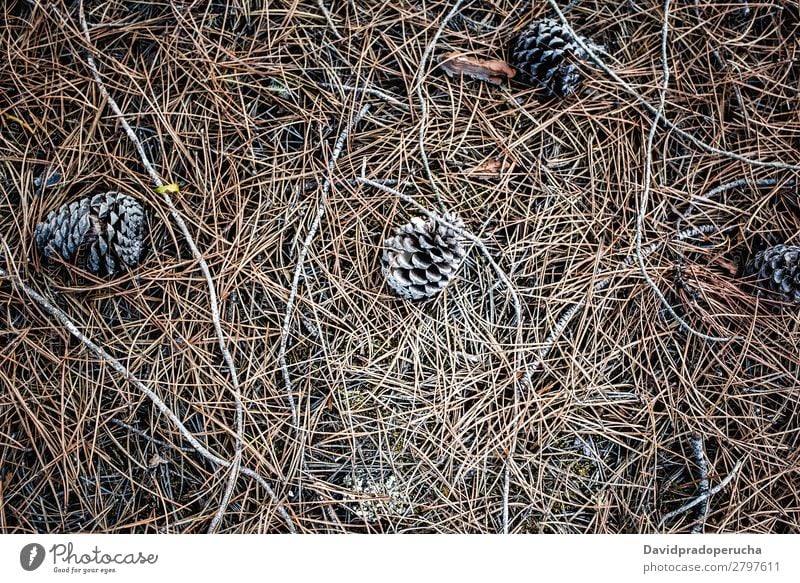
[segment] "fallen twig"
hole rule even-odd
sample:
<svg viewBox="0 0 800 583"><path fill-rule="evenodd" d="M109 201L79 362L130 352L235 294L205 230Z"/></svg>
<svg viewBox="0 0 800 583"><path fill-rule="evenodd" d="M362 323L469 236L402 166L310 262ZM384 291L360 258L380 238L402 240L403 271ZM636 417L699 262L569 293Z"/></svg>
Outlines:
<svg viewBox="0 0 800 583"><path fill-rule="evenodd" d="M79 6L80 25L89 49L86 60L99 91L111 108L123 127L126 133L137 149L143 165L157 189L161 194L172 216L182 233L205 278L209 294L209 301L212 319L220 349L229 371L236 410L236 443L234 457L230 466L231 470L221 505L209 528L209 532L215 532L226 509L239 472L243 446L243 410L237 372L233 359L228 349L224 333L221 325L216 288L207 263L197 246L180 212L173 202L163 182L145 153L143 146L116 102L109 93L99 74L98 68L91 51L92 45L82 1Z"/></svg>
<svg viewBox="0 0 800 583"><path fill-rule="evenodd" d="M330 13L323 0L317 0L318 7L323 14L326 20L329 27L333 33L335 37L339 40L345 40L338 31Z"/></svg>
<svg viewBox="0 0 800 583"><path fill-rule="evenodd" d="M373 96L378 98L405 111L411 111L410 107L395 97L376 89L367 87L355 87L351 85L344 84L318 83L320 87L328 89L340 89Z"/></svg>
<svg viewBox="0 0 800 583"><path fill-rule="evenodd" d="M292 392L292 384L286 359L286 353L292 314L305 259L311 244L320 226L326 208L327 198L333 179L333 173L338 159L341 155L347 138L354 127L367 113L372 105L365 104L338 136L335 146L328 164L328 175L322 185L321 193L316 215L299 251L288 299L286 305L286 310L282 327L278 360L282 372L287 398L290 408L293 426L298 432L300 428L298 412Z"/></svg>
<svg viewBox="0 0 800 583"><path fill-rule="evenodd" d="M679 127L664 116L658 114L658 109L650 103L631 86L605 64L596 53L573 29L555 0L547 0L562 23L573 36L576 42L602 70L616 82L652 115L657 116L659 122L696 146L710 153L721 155L751 165L786 170L800 170L800 166L778 162L766 162L749 158L745 156L717 148L692 135Z"/></svg>
<svg viewBox="0 0 800 583"><path fill-rule="evenodd" d="M699 485L700 494L703 495L707 494L709 490L708 465L705 455L703 438L698 436L691 439L691 445L694 459L697 466L700 480ZM708 511L708 498L705 498L700 505L698 520L691 530L693 534L702 532L703 524L706 518Z"/></svg>
<svg viewBox="0 0 800 583"><path fill-rule="evenodd" d="M154 444L157 445L186 452L195 452L193 448L182 447L156 438L149 435L144 431L128 424L116 418L112 418L110 421L116 425L140 436Z"/></svg>
<svg viewBox="0 0 800 583"><path fill-rule="evenodd" d="M676 222L676 230L680 230L681 224L684 220L687 220L694 210L696 201L709 201L721 193L731 190L748 186L751 182L746 179L739 179L728 183L720 185L710 190L701 196L693 197L686 209L678 218ZM780 183L779 179L771 178L756 180L754 184L758 187L774 186ZM792 186L797 182L793 179L789 179L785 181L785 186Z"/></svg>
<svg viewBox="0 0 800 583"><path fill-rule="evenodd" d="M510 474L509 461L511 456L509 455L504 462L504 475L503 498L503 513L502 518L503 530L503 534L509 534L509 503L510 481Z"/></svg>
<svg viewBox="0 0 800 583"><path fill-rule="evenodd" d="M0 277L6 278L16 287L53 317L74 337L78 340L99 358L108 364L121 376L149 398L159 411L168 418L198 454L214 464L224 468L231 468L233 462L225 459L211 452L189 431L173 411L146 385L131 373L123 364L81 332L64 311L59 308L35 290L26 284L18 277L0 268ZM295 533L296 529L288 513L283 505L278 502L276 494L270 485L257 472L242 466L240 473L256 480L268 493L278 512L284 520L290 532Z"/></svg>
<svg viewBox="0 0 800 583"><path fill-rule="evenodd" d="M662 117L670 75L667 57L667 44L669 29L669 12L670 0L665 0L662 30L661 47L663 86L660 92L659 104L649 132L645 150L646 157L643 190L639 205L636 224L635 237L635 256L641 273L647 285L651 288L667 311L678 323L682 329L705 340L712 341L726 342L735 338L731 337L718 337L705 334L696 330L678 314L650 276L641 254L643 228L647 205L649 197L652 174L652 156L653 142L658 125Z"/></svg>
<svg viewBox="0 0 800 583"><path fill-rule="evenodd" d="M688 503L675 510L670 512L663 517L658 524L656 528L660 529L670 519L684 512L705 501L726 487L730 483L741 468L744 460L740 460L734 467L730 474L715 487L702 494Z"/></svg>

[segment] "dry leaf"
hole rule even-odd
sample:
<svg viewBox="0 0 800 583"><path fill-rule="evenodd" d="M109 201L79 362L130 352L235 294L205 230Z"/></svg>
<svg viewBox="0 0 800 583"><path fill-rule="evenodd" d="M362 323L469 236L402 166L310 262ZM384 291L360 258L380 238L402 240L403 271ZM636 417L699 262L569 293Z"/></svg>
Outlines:
<svg viewBox="0 0 800 583"><path fill-rule="evenodd" d="M469 171L467 175L479 177L497 177L510 171L513 167L513 163L509 163L507 160L503 160L496 158L490 158Z"/></svg>
<svg viewBox="0 0 800 583"><path fill-rule="evenodd" d="M147 466L151 469L157 467L158 465L170 463L166 459L161 456L156 452L150 459Z"/></svg>
<svg viewBox="0 0 800 583"><path fill-rule="evenodd" d="M499 60L487 60L471 57L453 52L444 55L440 58L441 66L448 74L453 75L464 74L472 78L482 80L497 85L501 85L507 80L513 78L516 74L516 70L508 65L505 61Z"/></svg>

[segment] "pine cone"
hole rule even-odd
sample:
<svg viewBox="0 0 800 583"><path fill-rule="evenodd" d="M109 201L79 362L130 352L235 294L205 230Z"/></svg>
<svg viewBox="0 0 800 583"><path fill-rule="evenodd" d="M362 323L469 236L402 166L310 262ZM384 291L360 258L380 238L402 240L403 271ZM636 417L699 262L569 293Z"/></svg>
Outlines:
<svg viewBox="0 0 800 583"><path fill-rule="evenodd" d="M141 204L131 197L117 192L107 192L67 204L49 213L45 220L37 225L34 234L36 246L47 259L58 255L64 260L78 265L93 273L114 275L136 265L145 251L145 240L147 228L145 211Z"/></svg>
<svg viewBox="0 0 800 583"><path fill-rule="evenodd" d="M409 223L397 229L396 234L385 241L382 257L382 270L390 287L400 296L412 300L431 298L443 290L451 280L464 259L466 251L462 244L462 237L454 230L436 221L416 217ZM441 218L453 225L462 228L464 224L459 218L449 212Z"/></svg>
<svg viewBox="0 0 800 583"><path fill-rule="evenodd" d="M762 294L771 299L800 305L800 246L777 245L758 252L747 264L745 270L746 275L754 276Z"/></svg>
<svg viewBox="0 0 800 583"><path fill-rule="evenodd" d="M557 21L548 18L535 21L512 42L510 53L509 64L519 71L518 78L532 85L538 85L546 89L548 97L557 96L563 98L575 92L582 82L582 76L578 66L579 61L586 60L589 56L575 41L574 37ZM596 46L582 36L581 40L592 46Z"/></svg>

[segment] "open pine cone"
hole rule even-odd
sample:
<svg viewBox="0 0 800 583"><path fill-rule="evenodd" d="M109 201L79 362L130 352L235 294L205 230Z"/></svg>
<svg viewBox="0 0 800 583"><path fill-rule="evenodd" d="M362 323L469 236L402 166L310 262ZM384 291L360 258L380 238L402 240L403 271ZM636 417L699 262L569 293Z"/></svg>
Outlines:
<svg viewBox="0 0 800 583"><path fill-rule="evenodd" d="M48 258L59 256L64 260L84 268L93 273L103 275L113 275L135 266L144 254L147 228L145 211L141 204L131 197L117 192L107 192L64 205L48 214L45 220L37 225L34 234L36 246L43 255Z"/></svg>
<svg viewBox="0 0 800 583"><path fill-rule="evenodd" d="M761 293L767 298L790 303L800 305L800 246L776 245L758 252L747 264L745 268L745 274L754 277Z"/></svg>
<svg viewBox="0 0 800 583"><path fill-rule="evenodd" d="M582 82L582 77L578 64L588 59L588 55L575 41L574 37L561 23L549 18L535 21L518 35L511 44L508 63L518 71L518 78L527 83L544 87L547 97L557 96L563 98L575 92ZM581 36L584 42L591 47L597 46Z"/></svg>
<svg viewBox="0 0 800 583"><path fill-rule="evenodd" d="M389 285L399 296L412 300L431 298L441 292L450 282L463 261L466 251L462 243L462 237L454 230L437 221L415 217L408 223L396 230L396 234L385 241L381 260L383 273ZM464 224L460 219L451 213L446 213L442 218L449 223L461 229Z"/></svg>

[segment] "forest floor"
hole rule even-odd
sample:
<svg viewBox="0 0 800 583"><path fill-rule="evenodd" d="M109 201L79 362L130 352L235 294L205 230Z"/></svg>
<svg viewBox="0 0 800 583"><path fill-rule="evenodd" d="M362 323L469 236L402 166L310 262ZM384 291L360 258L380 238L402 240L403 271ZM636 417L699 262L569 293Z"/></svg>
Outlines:
<svg viewBox="0 0 800 583"><path fill-rule="evenodd" d="M799 244L800 8L795 0L674 0L584 0L555 2L576 32L604 48L598 56L614 76L593 62L583 64L584 85L566 99L542 99L542 91L513 79L499 85L443 71L444 54L505 61L510 41L536 18L559 18L551 2L406 0L10 1L0 17L0 532L467 532L471 533L800 532L800 310L761 298L741 274L744 262L766 244ZM35 225L63 204L111 190L139 199L149 214L148 251L139 265L117 277L96 277L77 266L44 260L33 243ZM433 300L412 302L394 296L380 270L382 241L423 212L456 212L472 237L456 280ZM141 155L166 186L158 191ZM101 83L118 106L122 117L107 104ZM663 94L663 120L653 123Z"/></svg>

